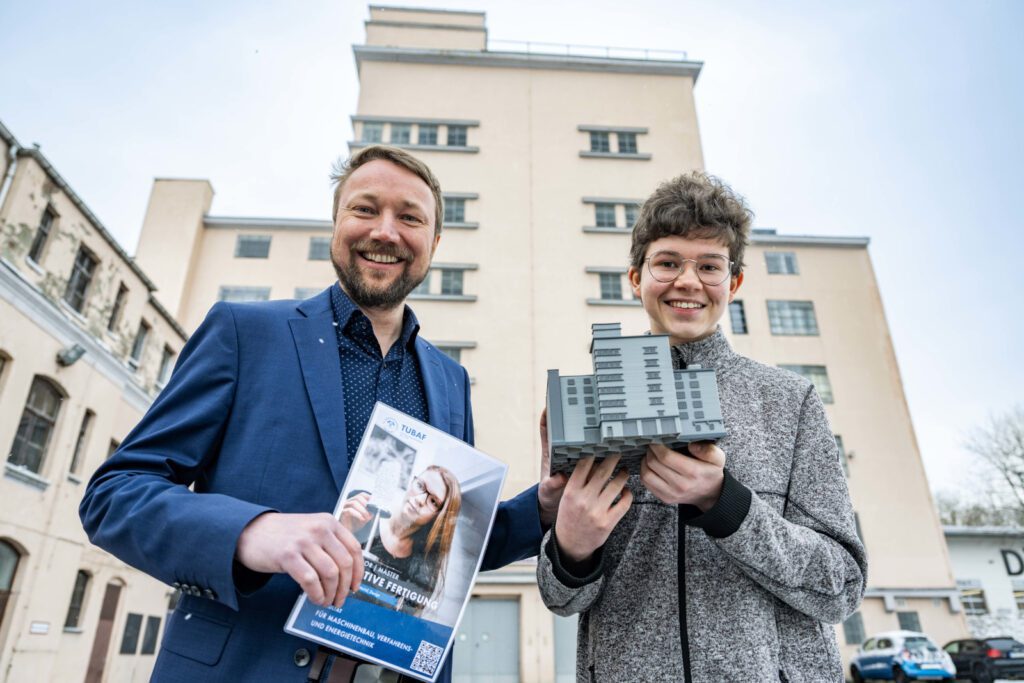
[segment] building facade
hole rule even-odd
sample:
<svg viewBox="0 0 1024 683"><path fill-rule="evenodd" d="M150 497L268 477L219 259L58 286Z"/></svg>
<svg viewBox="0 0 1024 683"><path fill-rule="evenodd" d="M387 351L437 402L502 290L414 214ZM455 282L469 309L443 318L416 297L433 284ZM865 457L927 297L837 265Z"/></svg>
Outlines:
<svg viewBox="0 0 1024 683"><path fill-rule="evenodd" d="M702 64L681 54L561 47L539 52L525 44L503 49L489 42L483 13L370 6L366 43L353 47L361 85L350 151L381 141L406 148L425 160L439 176L445 195L445 228L428 280L410 297L425 336L466 366L473 380L477 445L509 463L508 494L537 482L540 444L536 423L545 401L547 371L555 367L567 375L590 373L590 329L594 323L620 323L625 336L646 331L646 316L625 280L631 231L639 202L666 178L704 166L693 92ZM852 498L870 558L869 589L861 610L836 631L845 657L870 633L902 627L921 629L942 642L967 634L958 591L917 445L865 237L790 236L764 229L755 231L746 258L746 279L722 327L739 353L804 374L817 385L844 455ZM136 257L157 284L170 312L192 331L217 299L305 298L334 282L328 251L331 228L325 195L323 220L211 217L212 190L206 180L165 180L155 182ZM538 597L532 564L524 563L481 576L457 642L456 668L463 680L573 680L574 624L549 615Z"/></svg>
<svg viewBox="0 0 1024 683"><path fill-rule="evenodd" d="M187 335L153 296L155 286L122 249L37 147L26 149L0 124L0 363L0 442L6 449L0 483L0 681L147 681L171 598L170 589L89 544L76 512L88 477L138 421L167 377Z"/></svg>
<svg viewBox="0 0 1024 683"><path fill-rule="evenodd" d="M983 638L1009 635L1024 642L1024 529L1012 527L979 527L945 526L944 530L963 609L971 636Z"/></svg>

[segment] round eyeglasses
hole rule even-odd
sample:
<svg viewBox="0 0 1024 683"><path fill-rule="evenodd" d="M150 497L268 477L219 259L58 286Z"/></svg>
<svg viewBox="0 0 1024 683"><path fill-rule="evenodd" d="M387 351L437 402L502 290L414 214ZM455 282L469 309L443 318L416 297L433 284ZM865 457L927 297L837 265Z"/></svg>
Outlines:
<svg viewBox="0 0 1024 683"><path fill-rule="evenodd" d="M673 282L684 272L687 263L693 263L698 278L705 286L716 286L722 284L730 277L733 262L724 256L716 254L707 254L694 259L685 259L675 252L661 251L645 259L651 276L658 282L666 283Z"/></svg>

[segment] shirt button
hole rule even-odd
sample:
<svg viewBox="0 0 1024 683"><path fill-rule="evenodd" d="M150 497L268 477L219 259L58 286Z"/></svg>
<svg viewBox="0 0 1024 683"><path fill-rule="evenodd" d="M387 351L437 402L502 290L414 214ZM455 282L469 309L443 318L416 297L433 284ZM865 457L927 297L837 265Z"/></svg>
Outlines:
<svg viewBox="0 0 1024 683"><path fill-rule="evenodd" d="M304 667L308 665L310 661L310 654L308 650L304 648L301 648L296 650L293 656L293 662L298 667Z"/></svg>

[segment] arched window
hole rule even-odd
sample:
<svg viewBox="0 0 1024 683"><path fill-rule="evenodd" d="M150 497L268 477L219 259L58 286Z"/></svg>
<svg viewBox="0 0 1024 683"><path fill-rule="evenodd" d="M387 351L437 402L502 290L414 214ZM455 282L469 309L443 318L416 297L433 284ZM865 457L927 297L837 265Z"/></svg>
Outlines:
<svg viewBox="0 0 1024 683"><path fill-rule="evenodd" d="M68 610L64 627L66 629L77 629L79 626L82 608L88 585L91 577L88 572L82 570L78 570Z"/></svg>
<svg viewBox="0 0 1024 683"><path fill-rule="evenodd" d="M63 392L52 382L38 375L33 381L11 450L8 462L13 465L20 466L36 474L41 470L51 438L63 398Z"/></svg>
<svg viewBox="0 0 1024 683"><path fill-rule="evenodd" d="M20 555L14 547L8 543L0 540L0 625L2 625L8 601L11 594L14 579L20 558Z"/></svg>

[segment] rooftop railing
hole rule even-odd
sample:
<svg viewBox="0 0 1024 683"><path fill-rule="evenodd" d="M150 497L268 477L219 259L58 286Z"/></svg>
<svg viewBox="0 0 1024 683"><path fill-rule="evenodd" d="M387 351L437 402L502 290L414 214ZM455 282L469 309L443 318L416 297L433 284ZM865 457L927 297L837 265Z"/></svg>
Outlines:
<svg viewBox="0 0 1024 683"><path fill-rule="evenodd" d="M616 59L671 61L687 61L688 57L686 51L677 51L654 49L566 44L556 43L498 40L489 40L487 50L494 52L513 52L535 54Z"/></svg>

